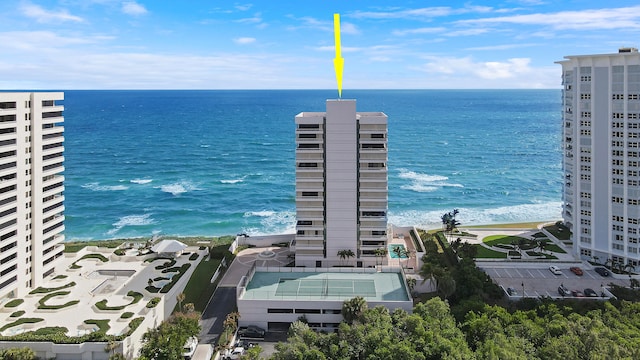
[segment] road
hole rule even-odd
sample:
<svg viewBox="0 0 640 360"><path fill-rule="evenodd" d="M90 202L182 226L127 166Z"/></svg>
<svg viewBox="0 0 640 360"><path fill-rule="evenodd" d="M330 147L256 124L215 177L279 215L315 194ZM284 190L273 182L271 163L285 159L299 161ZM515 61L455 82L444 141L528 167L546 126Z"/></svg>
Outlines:
<svg viewBox="0 0 640 360"><path fill-rule="evenodd" d="M216 347L218 339L223 330L223 323L228 313L235 311L237 306L236 301L236 287L218 287L211 298L204 311L201 318L201 323L202 329L200 335L200 343L208 343Z"/></svg>

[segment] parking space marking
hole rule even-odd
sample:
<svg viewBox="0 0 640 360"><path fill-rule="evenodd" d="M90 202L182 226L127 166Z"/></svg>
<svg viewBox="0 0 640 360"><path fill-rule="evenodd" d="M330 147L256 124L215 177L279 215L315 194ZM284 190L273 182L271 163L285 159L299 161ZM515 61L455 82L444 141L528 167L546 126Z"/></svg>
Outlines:
<svg viewBox="0 0 640 360"><path fill-rule="evenodd" d="M518 269L514 269L518 274L521 279L523 277L519 270Z"/></svg>
<svg viewBox="0 0 640 360"><path fill-rule="evenodd" d="M527 273L528 273L530 278L534 278L534 276L529 269L527 269Z"/></svg>
<svg viewBox="0 0 640 360"><path fill-rule="evenodd" d="M589 276L591 279L595 279L595 278L591 273L587 272L584 273Z"/></svg>

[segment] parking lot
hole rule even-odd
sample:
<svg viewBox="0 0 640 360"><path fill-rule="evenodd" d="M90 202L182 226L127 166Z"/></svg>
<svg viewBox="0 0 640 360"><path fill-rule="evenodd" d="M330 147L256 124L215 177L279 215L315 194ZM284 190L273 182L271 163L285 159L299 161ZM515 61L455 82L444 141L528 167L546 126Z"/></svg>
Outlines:
<svg viewBox="0 0 640 360"><path fill-rule="evenodd" d="M629 280L622 278L618 279L611 276L604 277L596 273L590 265L572 263L562 264L554 264L561 269L561 274L555 275L549 270L549 264L511 263L479 263L478 266L484 271L499 285L506 289L512 287L517 293L516 297L521 297L524 292L524 297L533 297L548 296L554 298L563 298L558 292L558 287L563 285L570 290L584 291L585 288L593 289L599 296L609 283L624 286L629 286ZM568 270L572 266L579 266L583 271L583 275L579 276Z"/></svg>

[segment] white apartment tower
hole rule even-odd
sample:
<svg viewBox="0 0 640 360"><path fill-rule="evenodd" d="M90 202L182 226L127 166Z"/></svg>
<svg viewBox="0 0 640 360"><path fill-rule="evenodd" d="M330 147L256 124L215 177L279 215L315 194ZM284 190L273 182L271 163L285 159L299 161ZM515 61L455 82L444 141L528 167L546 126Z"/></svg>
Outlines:
<svg viewBox="0 0 640 360"><path fill-rule="evenodd" d="M564 170L563 217L565 223L572 231L573 251L583 259L591 260L595 258L598 262L637 266L640 259L639 247L640 229L640 55L636 48L622 48L618 53L597 55L569 56L557 63L562 64L563 96L563 132Z"/></svg>
<svg viewBox="0 0 640 360"><path fill-rule="evenodd" d="M0 93L0 299L7 297L20 297L43 282L43 278L54 272L57 258L63 254L64 207L63 146L63 106L55 103L64 99L63 92L40 92L28 93L16 92L14 93Z"/></svg>
<svg viewBox="0 0 640 360"><path fill-rule="evenodd" d="M295 244L296 266L317 267L329 267L342 265L365 267L386 263L386 256L376 256L376 249L387 249L387 214L388 202L387 169L387 116L381 112L356 112L356 100L326 100L326 112L302 112L295 117L296 129L296 231ZM347 250L352 252L353 257L341 258L337 253Z"/></svg>

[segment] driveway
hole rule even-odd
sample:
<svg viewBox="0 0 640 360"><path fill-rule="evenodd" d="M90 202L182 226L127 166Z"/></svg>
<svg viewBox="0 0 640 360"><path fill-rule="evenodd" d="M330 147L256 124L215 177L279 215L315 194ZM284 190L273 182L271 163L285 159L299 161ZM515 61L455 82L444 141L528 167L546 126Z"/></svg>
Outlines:
<svg viewBox="0 0 640 360"><path fill-rule="evenodd" d="M217 344L219 337L223 330L223 323L228 313L235 311L236 307L236 287L218 287L211 298L204 311L201 318L201 323L202 329L200 335L200 343L208 343L215 347Z"/></svg>

